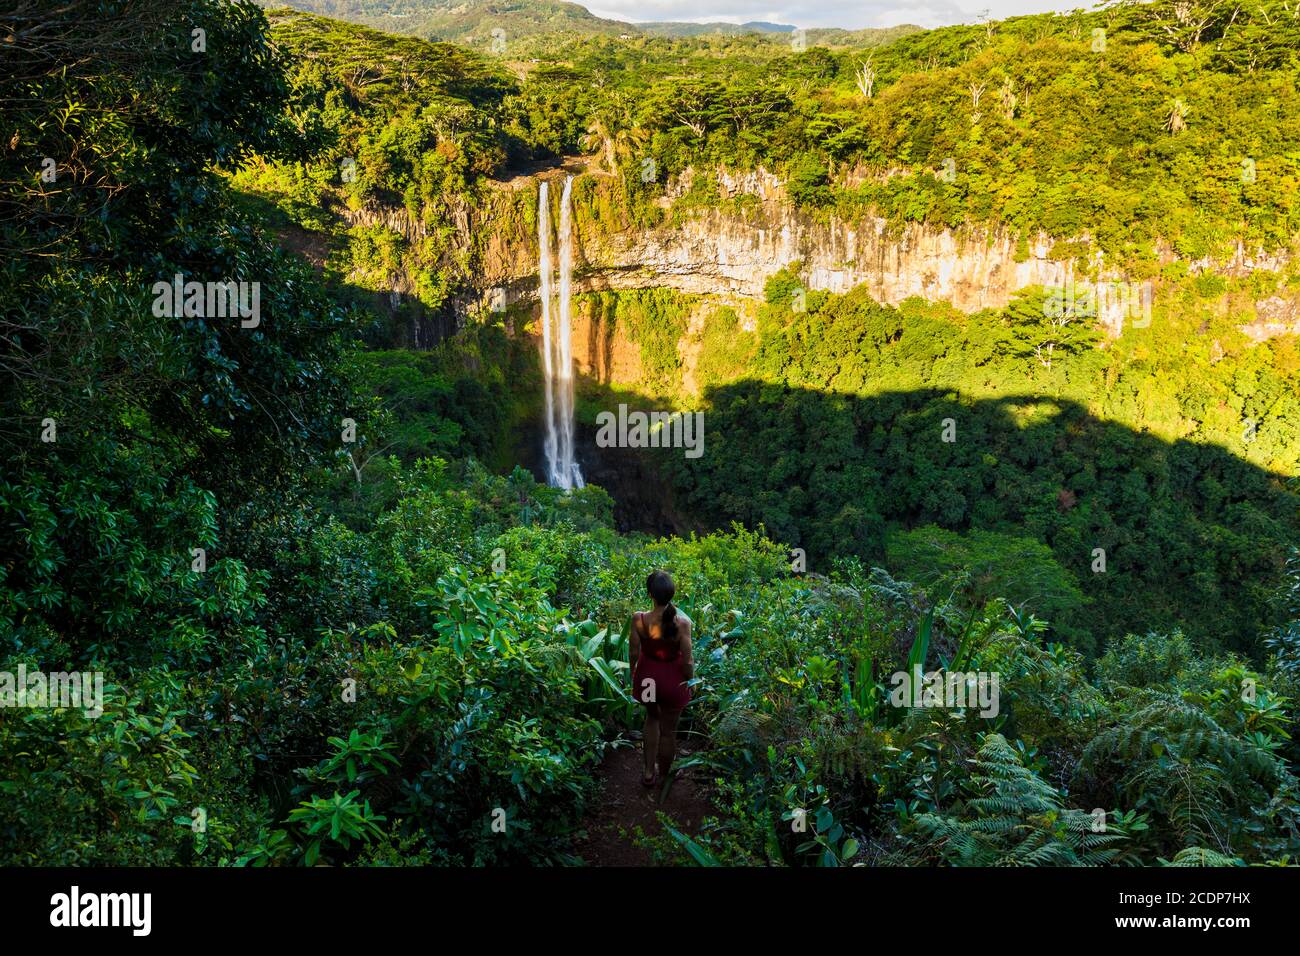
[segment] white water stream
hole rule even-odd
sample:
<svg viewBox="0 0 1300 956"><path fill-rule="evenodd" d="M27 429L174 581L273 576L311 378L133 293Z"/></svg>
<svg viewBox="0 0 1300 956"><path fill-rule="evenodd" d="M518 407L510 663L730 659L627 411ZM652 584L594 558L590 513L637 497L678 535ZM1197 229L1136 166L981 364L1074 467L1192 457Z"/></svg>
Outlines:
<svg viewBox="0 0 1300 956"><path fill-rule="evenodd" d="M545 428L544 451L548 484L567 489L583 487L582 476L574 455L574 387L572 367L570 298L572 268L571 177L566 177L560 206L558 297L553 294L550 246L550 213L548 183L540 183L538 219L540 295L542 308L543 366L545 381Z"/></svg>

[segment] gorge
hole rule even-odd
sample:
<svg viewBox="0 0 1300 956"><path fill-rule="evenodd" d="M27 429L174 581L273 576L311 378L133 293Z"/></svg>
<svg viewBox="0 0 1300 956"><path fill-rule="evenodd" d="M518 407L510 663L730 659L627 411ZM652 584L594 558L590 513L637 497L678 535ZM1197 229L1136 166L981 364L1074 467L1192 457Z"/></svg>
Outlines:
<svg viewBox="0 0 1300 956"><path fill-rule="evenodd" d="M1300 17L1284 0L1210 3L1194 37L1165 0L903 33L799 37L514 34L494 50L401 36L248 2L23 4L0 58L16 77L0 159L0 672L103 674L103 713L31 706L0 717L0 864L139 867L526 867L626 861L621 845L658 865L903 867L1246 866L1280 871L1295 855L1300 824ZM692 698L679 720L635 695L648 587ZM985 707L892 698L891 673L994 676ZM255 324L195 296L192 309L149 306L176 276L258 290ZM1093 312L1053 286L1149 282L1140 323ZM214 57L173 48L200 23ZM961 899L972 913L1006 911L1009 896Z"/></svg>

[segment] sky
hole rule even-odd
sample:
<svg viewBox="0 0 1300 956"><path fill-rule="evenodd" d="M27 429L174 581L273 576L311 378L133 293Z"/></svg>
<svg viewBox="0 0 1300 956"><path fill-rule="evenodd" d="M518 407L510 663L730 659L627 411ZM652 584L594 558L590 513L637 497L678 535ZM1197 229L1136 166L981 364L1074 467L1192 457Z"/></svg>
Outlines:
<svg viewBox="0 0 1300 956"><path fill-rule="evenodd" d="M756 20L788 24L800 27L842 27L848 29L891 26L908 23L928 28L954 24L978 22L986 12L993 20L1024 14L1092 7L1096 0L932 0L777 0L595 0L594 4L577 1L599 16L632 22L672 20L698 22L722 21L738 23Z"/></svg>

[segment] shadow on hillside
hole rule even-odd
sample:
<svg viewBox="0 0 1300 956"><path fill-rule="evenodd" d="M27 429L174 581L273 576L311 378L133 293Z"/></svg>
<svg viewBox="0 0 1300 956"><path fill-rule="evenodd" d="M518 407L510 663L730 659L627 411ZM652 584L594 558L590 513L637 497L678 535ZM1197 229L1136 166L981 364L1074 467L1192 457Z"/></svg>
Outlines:
<svg viewBox="0 0 1300 956"><path fill-rule="evenodd" d="M856 554L871 563L883 563L885 537L893 530L934 524L960 532L977 529L1032 537L1049 545L1086 594L1098 636L1180 627L1191 635L1232 649L1256 650L1260 633L1277 621L1271 601L1280 583L1287 546L1300 542L1300 496L1286 487L1284 477L1257 467L1224 448L1161 438L1093 417L1077 402L1030 395L975 400L938 388L857 397L745 380L710 389L695 407L706 412L703 456L688 460L680 448L600 449L595 444L595 411L656 407L650 399L586 380L582 385L579 454L584 474L618 498L620 528L663 534L727 526L735 520L806 552L810 570L827 570L835 557ZM1097 548L1105 549L1106 571L1093 571Z"/></svg>
<svg viewBox="0 0 1300 956"><path fill-rule="evenodd" d="M297 222L271 200L253 192L235 191L236 200L241 208L266 225L284 249L305 261L321 278L343 305L356 307L370 314L372 321L361 330L366 346L377 348L431 349L457 331L459 324L453 304L432 309L410 292L399 290L375 291L350 281L337 270L338 253L347 242L346 238L323 229L310 228Z"/></svg>
<svg viewBox="0 0 1300 956"><path fill-rule="evenodd" d="M513 162L488 178L493 182L506 185L512 188L530 188L539 178L553 181L566 175L577 176L588 172L592 165L591 157L582 155L563 155Z"/></svg>

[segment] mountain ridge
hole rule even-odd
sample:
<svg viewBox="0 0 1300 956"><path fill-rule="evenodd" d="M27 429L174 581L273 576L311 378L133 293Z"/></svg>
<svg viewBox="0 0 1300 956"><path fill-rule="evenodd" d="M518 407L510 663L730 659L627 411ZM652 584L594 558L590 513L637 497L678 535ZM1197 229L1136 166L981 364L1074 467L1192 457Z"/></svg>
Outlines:
<svg viewBox="0 0 1300 956"><path fill-rule="evenodd" d="M469 45L476 45L551 34L599 35L624 38L647 37L686 39L710 35L763 37L778 41L800 29L797 25L764 21L695 23L684 21L621 21L598 16L582 5L564 0L344 0L256 0L267 10L286 8L337 19L388 32ZM882 42L923 29L911 23L888 27L851 30L836 28L806 29L806 40L811 43L842 45Z"/></svg>

